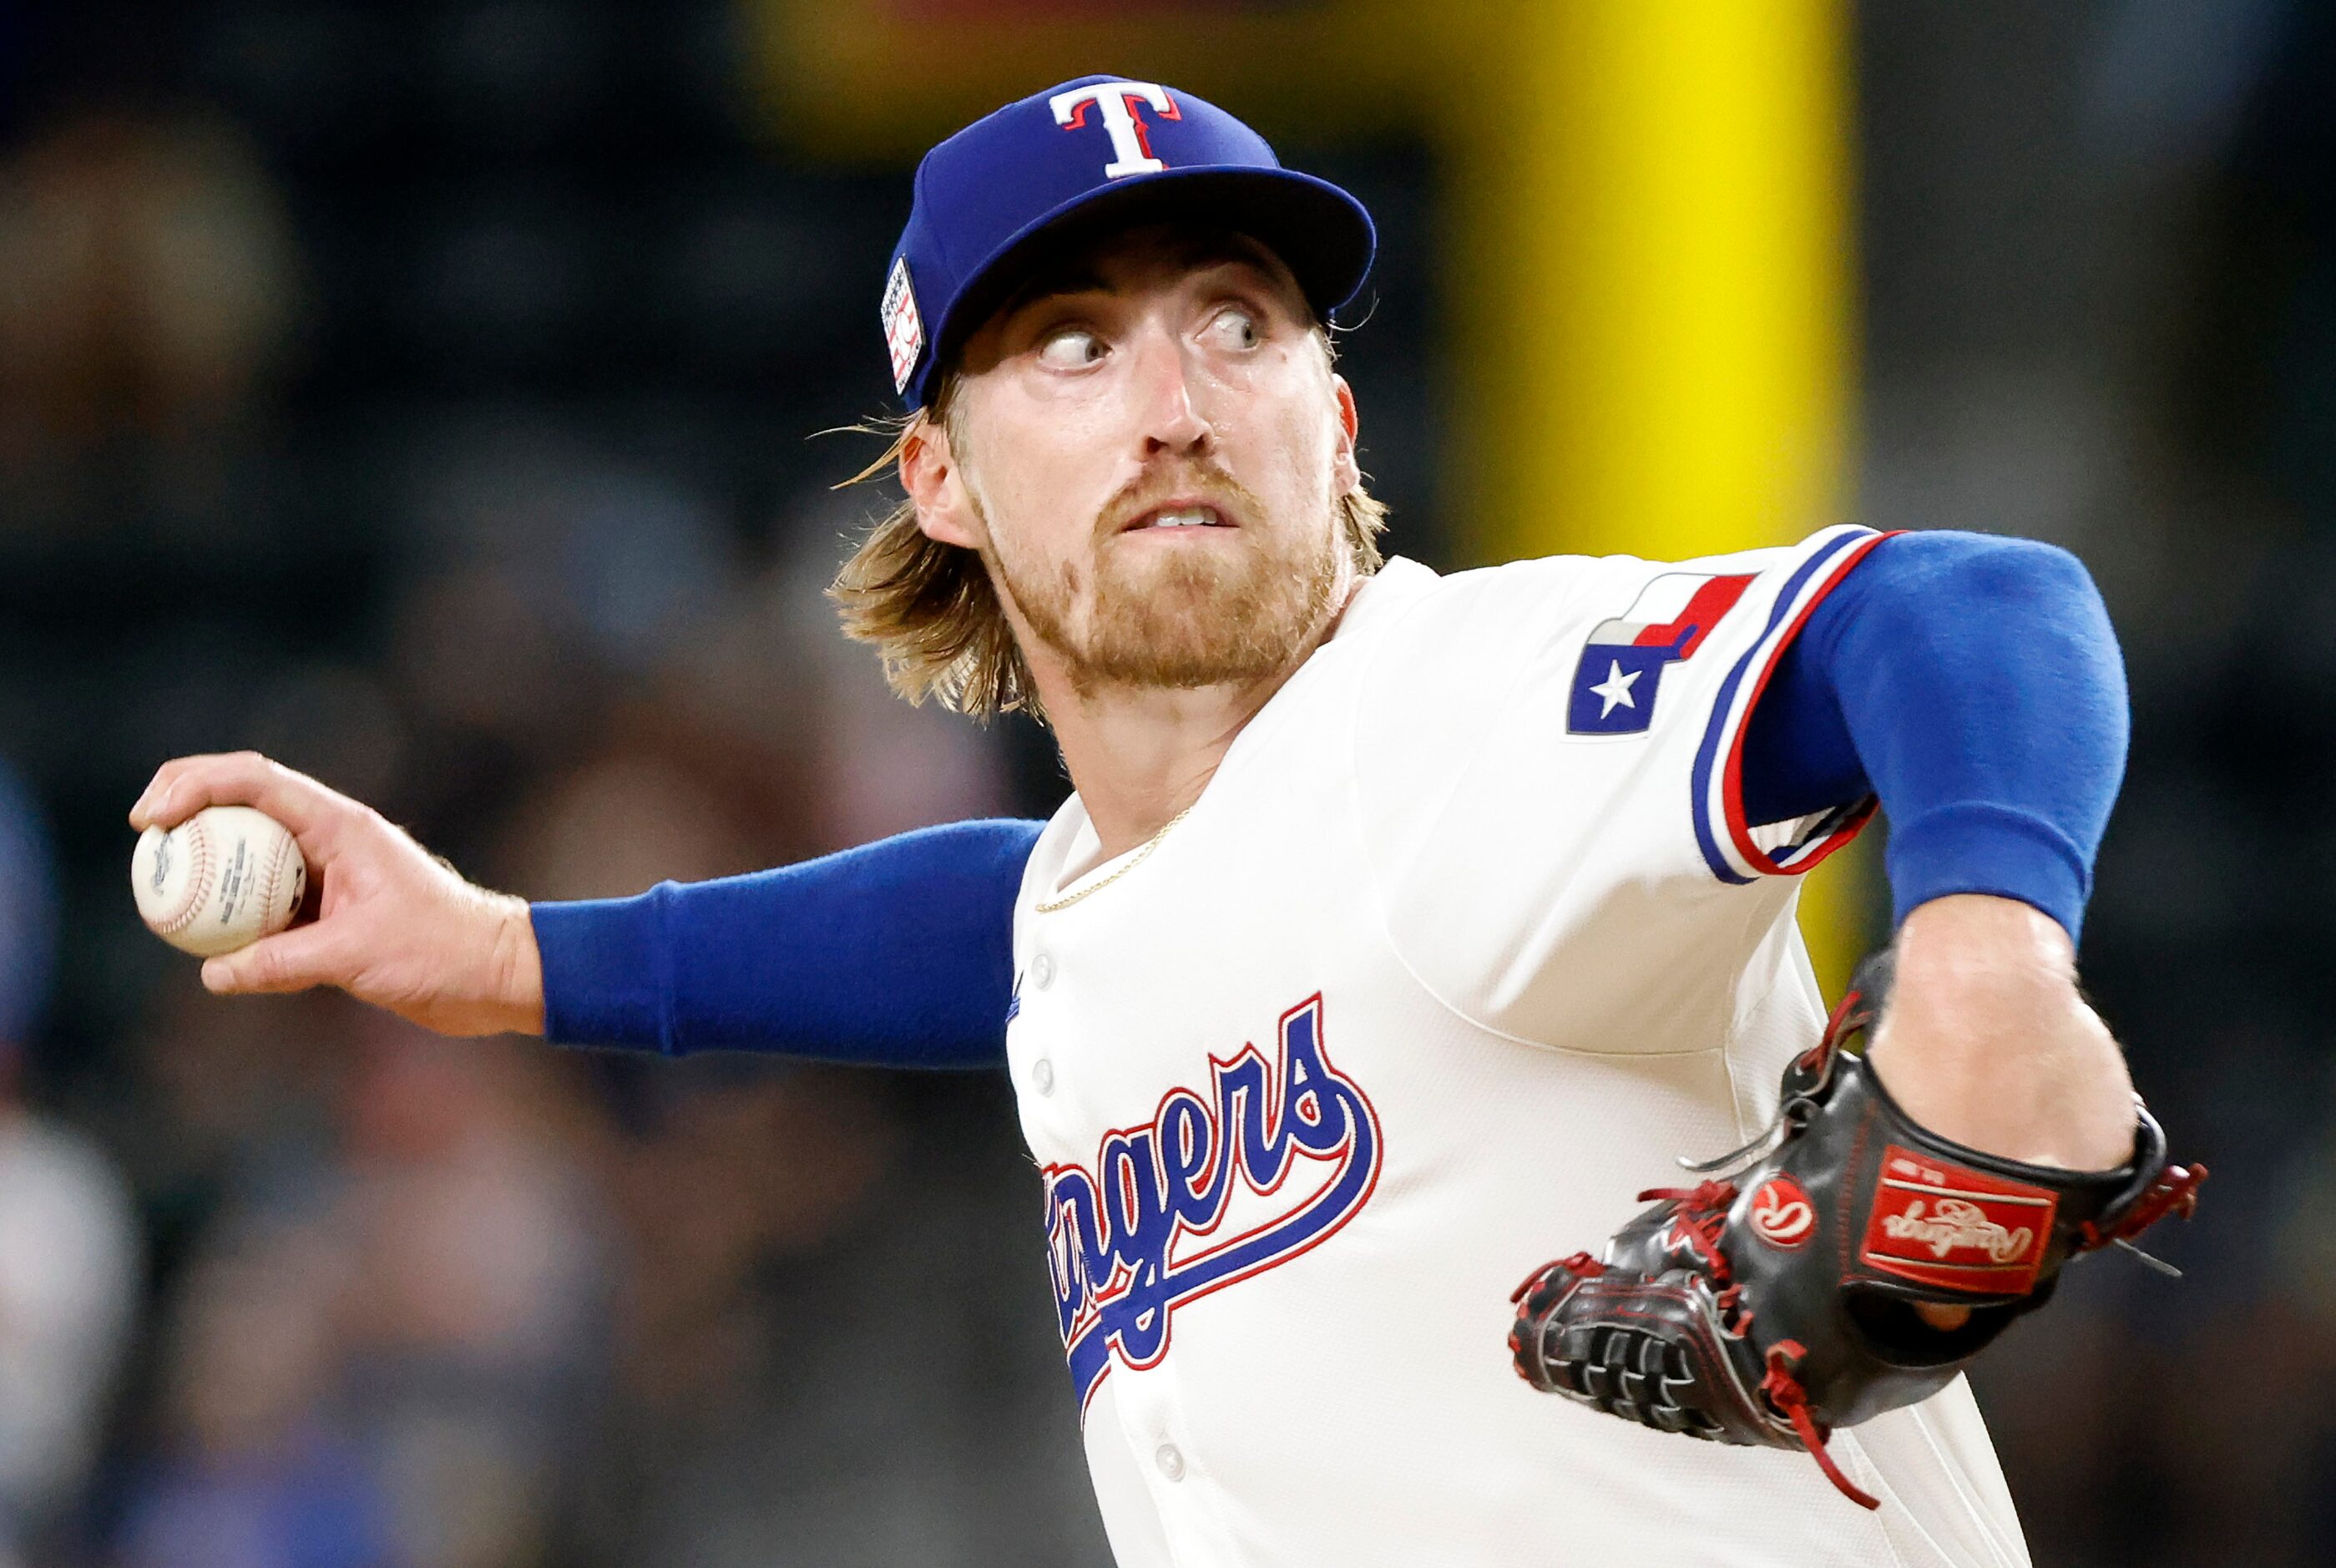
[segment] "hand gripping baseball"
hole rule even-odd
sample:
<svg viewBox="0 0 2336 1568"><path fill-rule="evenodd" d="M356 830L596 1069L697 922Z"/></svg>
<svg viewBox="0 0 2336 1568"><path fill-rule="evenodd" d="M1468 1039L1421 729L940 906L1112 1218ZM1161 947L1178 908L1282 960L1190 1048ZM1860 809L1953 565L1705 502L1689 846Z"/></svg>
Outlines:
<svg viewBox="0 0 2336 1568"><path fill-rule="evenodd" d="M2000 1158L1940 1137L1908 1118L1848 1039L1871 1028L1890 986L1890 953L1867 959L1818 1044L1786 1067L1777 1123L1751 1146L1696 1169L1710 1180L1639 1194L1653 1203L1616 1233L1601 1260L1582 1252L1543 1267L1519 1288L1510 1345L1518 1372L1536 1387L1664 1431L1734 1444L1806 1447L1842 1492L1868 1508L1880 1505L1840 1472L1825 1447L1828 1433L1935 1393L2014 1320L2045 1303L2069 1257L2133 1237L2169 1212L2189 1214L2205 1168L2167 1165L2164 1134L2137 1099L2132 1157L2117 1170L2082 1173ZM1960 1328L1937 1329L1915 1314L1922 1303L1971 1309Z"/></svg>
<svg viewBox="0 0 2336 1568"><path fill-rule="evenodd" d="M316 919L204 963L203 982L218 993L287 992L328 984L441 1034L540 1033L543 1008L540 960L525 901L476 887L374 810L255 753L181 757L163 765L129 813L132 828L170 827L208 805L253 805L293 833L319 892Z"/></svg>

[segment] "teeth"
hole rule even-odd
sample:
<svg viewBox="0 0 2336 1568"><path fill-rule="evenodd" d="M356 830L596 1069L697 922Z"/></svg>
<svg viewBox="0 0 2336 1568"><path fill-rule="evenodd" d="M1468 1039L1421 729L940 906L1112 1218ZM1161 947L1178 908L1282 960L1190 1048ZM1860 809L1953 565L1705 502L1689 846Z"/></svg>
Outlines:
<svg viewBox="0 0 2336 1568"><path fill-rule="evenodd" d="M1206 508L1192 508L1159 513L1155 518L1153 527L1178 527L1208 526L1212 520L1210 511Z"/></svg>

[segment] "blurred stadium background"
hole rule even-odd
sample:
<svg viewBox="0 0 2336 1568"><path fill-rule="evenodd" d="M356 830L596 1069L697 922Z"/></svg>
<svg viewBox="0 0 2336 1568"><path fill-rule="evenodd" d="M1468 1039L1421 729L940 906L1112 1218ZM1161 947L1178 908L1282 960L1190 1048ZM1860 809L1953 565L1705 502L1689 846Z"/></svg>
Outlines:
<svg viewBox="0 0 2336 1568"><path fill-rule="evenodd" d="M1117 69L1213 96L1372 204L1386 242L1370 320L1345 346L1396 549L1445 567L1564 548L1679 553L1784 539L1835 519L2031 534L2076 549L2101 580L2124 636L2136 700L2135 754L2084 943L2087 975L2182 1146L2216 1167L2205 1220L2164 1242L2185 1283L2099 1261L1986 1364L1981 1391L2040 1563L2303 1564L2336 1553L2336 1151L2330 936L2336 823L2336 19L2303 0L678 0L92 4L0 9L0 1563L225 1568L1105 1563L1039 1277L1036 1198L1003 1082L434 1042L330 997L219 1003L132 918L122 813L156 763L180 751L257 745L380 806L478 878L537 897L593 896L774 863L959 814L1048 811L1066 786L1041 733L905 710L833 630L819 592L872 494L830 491L871 449L832 428L885 407L875 301L916 151L975 112L1080 70ZM1829 969L1875 932L1872 853L1815 889L1807 920Z"/></svg>

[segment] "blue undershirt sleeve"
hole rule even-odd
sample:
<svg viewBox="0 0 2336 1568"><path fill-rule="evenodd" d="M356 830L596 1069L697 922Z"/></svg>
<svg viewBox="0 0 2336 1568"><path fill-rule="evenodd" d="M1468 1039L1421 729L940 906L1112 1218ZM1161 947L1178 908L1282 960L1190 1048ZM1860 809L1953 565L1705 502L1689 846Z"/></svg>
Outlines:
<svg viewBox="0 0 2336 1568"><path fill-rule="evenodd" d="M2101 599L2081 563L2063 550L2036 542L1947 531L1895 535L1876 546L1812 612L1760 699L1745 737L1744 809L1753 823L1785 821L1876 795L1891 824L1885 862L1897 921L1927 900L1960 891L1998 894L2034 904L2078 936L2096 854L2121 779L2129 732L2128 699L2120 652Z"/></svg>
<svg viewBox="0 0 2336 1568"><path fill-rule="evenodd" d="M1967 891L2021 898L2078 933L2097 848L2121 775L2128 726L2123 669L2103 606L2081 566L2064 551L2029 542L1942 531L1900 536L1877 546L1813 612L1762 696L1746 737L1743 801L1754 823L1786 820L1876 794L1893 822L1887 864L1898 919L1928 899ZM797 866L694 885L665 884L636 898L532 906L544 972L547 1036L556 1042L624 1046L674 1054L728 1047L874 1065L973 1067L999 1065L1011 989L1011 910L1040 823L984 821L921 831Z"/></svg>
<svg viewBox="0 0 2336 1568"><path fill-rule="evenodd" d="M618 1046L676 1055L715 1048L771 1052L832 1061L895 1066L983 1067L1001 1066L1010 992L1012 915L1024 867L1043 823L1000 820L957 823L912 833L794 866L695 884L664 883L635 898L532 904L532 924L542 957L547 1037L556 1043Z"/></svg>

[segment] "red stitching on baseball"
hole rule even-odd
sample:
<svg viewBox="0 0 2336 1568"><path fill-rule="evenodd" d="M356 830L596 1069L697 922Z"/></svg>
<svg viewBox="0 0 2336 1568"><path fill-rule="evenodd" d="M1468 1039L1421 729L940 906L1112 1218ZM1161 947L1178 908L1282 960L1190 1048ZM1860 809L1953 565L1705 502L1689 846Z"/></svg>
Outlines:
<svg viewBox="0 0 2336 1568"><path fill-rule="evenodd" d="M261 908L261 924L263 929L273 920L277 889L284 865L286 852L293 846L289 832L280 832L268 866Z"/></svg>
<svg viewBox="0 0 2336 1568"><path fill-rule="evenodd" d="M191 819L184 826L181 842L189 854L190 867L184 905L169 919L154 928L165 936L178 933L192 922L208 899L210 871L211 849L208 834L200 823Z"/></svg>

